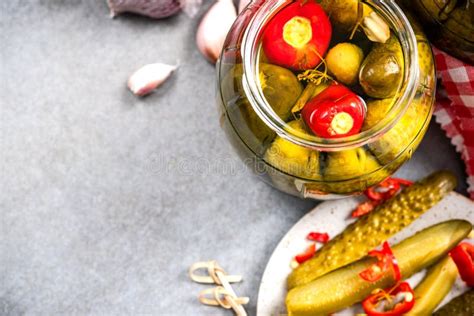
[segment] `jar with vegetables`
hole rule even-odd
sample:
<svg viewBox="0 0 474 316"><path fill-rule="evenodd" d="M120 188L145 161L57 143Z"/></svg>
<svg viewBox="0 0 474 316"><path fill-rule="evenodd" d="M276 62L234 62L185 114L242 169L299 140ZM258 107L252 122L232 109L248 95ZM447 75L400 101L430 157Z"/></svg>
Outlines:
<svg viewBox="0 0 474 316"><path fill-rule="evenodd" d="M427 34L429 38L437 47L466 62L474 65L474 0L420 0L416 1L404 0L396 0L401 4L403 9L417 17Z"/></svg>
<svg viewBox="0 0 474 316"><path fill-rule="evenodd" d="M410 21L393 1L325 0L255 0L240 14L228 35L217 67L218 77L218 101L223 129L241 157L264 181L285 192L305 198L327 199L359 193L389 177L411 156L425 133L432 114L436 81L432 52L427 40L414 21Z"/></svg>

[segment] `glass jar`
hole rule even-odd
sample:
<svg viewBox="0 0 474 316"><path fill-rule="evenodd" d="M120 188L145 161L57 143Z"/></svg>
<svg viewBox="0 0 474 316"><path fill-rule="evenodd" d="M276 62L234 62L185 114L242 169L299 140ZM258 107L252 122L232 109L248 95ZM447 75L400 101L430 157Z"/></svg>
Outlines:
<svg viewBox="0 0 474 316"><path fill-rule="evenodd" d="M433 58L429 43L419 28L413 28L405 15L393 1L363 1L388 22L392 33L399 39L404 62L401 84L395 96L390 99L391 106L372 127L356 135L333 139L325 139L304 133L296 126L281 117L269 104L270 99L275 103L294 103L301 90L294 91L286 80L284 70L277 70L266 64L259 63L260 40L266 24L280 10L294 1L282 0L254 0L239 16L228 35L217 67L218 85L217 101L220 113L220 122L230 141L243 161L263 180L280 190L302 198L329 199L361 193L369 187L379 183L391 175L406 161L411 157L425 133L432 115L436 81ZM267 76L266 83L271 88L263 91L260 84L262 75Z"/></svg>

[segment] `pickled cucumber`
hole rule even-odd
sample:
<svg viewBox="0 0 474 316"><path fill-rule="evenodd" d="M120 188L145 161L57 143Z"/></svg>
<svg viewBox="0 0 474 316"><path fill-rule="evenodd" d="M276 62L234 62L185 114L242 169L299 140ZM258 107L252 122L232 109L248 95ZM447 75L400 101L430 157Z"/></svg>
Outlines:
<svg viewBox="0 0 474 316"><path fill-rule="evenodd" d="M394 98L390 98L386 99L375 99L367 101L367 112L362 129L363 131L371 128L379 122L385 117L392 107L395 100Z"/></svg>
<svg viewBox="0 0 474 316"><path fill-rule="evenodd" d="M431 99L423 98L415 98L412 102L400 120L387 132L377 140L367 145L368 146L379 162L384 165L388 164L395 160L405 151L408 159L411 153L405 150L410 146L414 147L418 144L413 143L419 133L423 133L423 128L427 127L426 121L429 111L431 111ZM425 103L430 102L430 104Z"/></svg>
<svg viewBox="0 0 474 316"><path fill-rule="evenodd" d="M456 187L456 177L448 171L439 171L410 186L393 198L378 207L373 211L347 227L342 233L334 238L317 252L313 258L303 263L288 276L288 289L306 284L319 277L331 271L363 257L371 250L408 225L442 199L448 193Z"/></svg>
<svg viewBox="0 0 474 316"><path fill-rule="evenodd" d="M453 299L448 303L442 307L433 314L435 316L470 316L474 315L474 289L470 289L469 291Z"/></svg>
<svg viewBox="0 0 474 316"><path fill-rule="evenodd" d="M326 158L325 165L322 169L324 178L325 180L332 181L342 180L354 178L371 172L380 168L380 166L374 157L363 148L361 146L360 148L328 153Z"/></svg>
<svg viewBox="0 0 474 316"><path fill-rule="evenodd" d="M287 140L277 136L265 153L265 161L272 166L286 173L305 179L320 179L319 164L319 152L295 144ZM296 120L288 123L288 126L301 133L308 133L302 120Z"/></svg>
<svg viewBox="0 0 474 316"><path fill-rule="evenodd" d="M335 27L342 31L351 31L355 25L359 17L358 7L360 0L322 0L320 2L325 11L327 12L330 17L331 21ZM366 16L374 11L368 6L364 4L362 16Z"/></svg>
<svg viewBox="0 0 474 316"><path fill-rule="evenodd" d="M336 194L347 194L359 191L364 191L367 187L368 183L379 183L389 176L386 170L381 167L373 155L365 149L361 147L359 148L322 154L325 158L320 158L324 182L324 187L326 191Z"/></svg>
<svg viewBox="0 0 474 316"><path fill-rule="evenodd" d="M260 84L264 95L267 101L272 107L275 112L284 120L287 121L291 115L291 109L303 90L302 85L295 75L289 70L285 68L270 64L260 63L259 67L260 73Z"/></svg>
<svg viewBox="0 0 474 316"><path fill-rule="evenodd" d="M416 36L417 41L418 55L418 61L420 72L420 84L422 89L423 87L425 91L433 91L436 83L434 62L432 53L431 46L425 34L424 34L422 26L419 24L418 19L413 16L409 11L405 11L405 13L412 26Z"/></svg>
<svg viewBox="0 0 474 316"><path fill-rule="evenodd" d="M370 144L369 147L381 164L388 164L398 158L405 160L410 158L411 152L408 147L415 148L422 137L417 137L420 132L421 136L427 127L426 121L432 108L432 103L435 99L428 96L435 87L436 82L433 57L430 44L422 32L420 27L413 18L409 16L417 37L418 57L419 61L420 77L419 93L415 97L402 117L391 130L386 133L378 140ZM380 120L389 111L389 107L395 100L395 98L389 98L378 101L371 101L367 102L368 109L366 121L364 122L363 131L376 124L376 120ZM399 157L403 152L406 157Z"/></svg>
<svg viewBox="0 0 474 316"><path fill-rule="evenodd" d="M424 279L418 284L414 290L415 298L415 305L409 312L404 315L408 316L418 316L431 315L432 313L450 291L458 275L458 270L452 258L448 255L441 260L429 269Z"/></svg>
<svg viewBox="0 0 474 316"><path fill-rule="evenodd" d="M403 78L404 62L401 46L397 38L393 34L386 43L376 43L361 65L359 75L359 82L366 94L371 97L376 98L386 98L393 97L399 89Z"/></svg>
<svg viewBox="0 0 474 316"><path fill-rule="evenodd" d="M286 303L289 316L304 316L327 315L359 302L370 295L372 291L378 288L386 288L396 283L393 273L389 270L378 282L367 282L360 277L359 273L371 266L377 260L372 257L367 257L324 275L305 285L294 288L287 294ZM415 273L432 264L447 254L447 252L468 235L472 229L471 223L463 220L450 220L424 229L413 236L392 247L393 252L397 260L403 278L408 278ZM327 258L328 262L333 259Z"/></svg>
<svg viewBox="0 0 474 316"><path fill-rule="evenodd" d="M235 106L228 108L234 112L230 113L231 121L240 120L233 125L241 129L240 134L251 144L248 144L254 151L257 147L266 145L274 138L275 134L259 117L248 100L244 97L245 93L242 84L243 69L241 64L238 64L230 71L224 79L222 93L225 100L234 100ZM270 64L260 63L259 74L262 91L267 101L272 107L276 114L286 121L291 117L291 109L297 100L303 90L303 86L292 72L285 68Z"/></svg>

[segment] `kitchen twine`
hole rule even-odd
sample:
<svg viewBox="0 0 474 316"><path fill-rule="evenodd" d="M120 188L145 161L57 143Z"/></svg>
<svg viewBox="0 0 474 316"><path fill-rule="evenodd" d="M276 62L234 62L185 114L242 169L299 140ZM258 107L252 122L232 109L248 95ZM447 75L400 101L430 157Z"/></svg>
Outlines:
<svg viewBox="0 0 474 316"><path fill-rule="evenodd" d="M201 291L198 297L199 301L203 304L213 306L220 306L226 309L233 309L237 316L248 316L243 306L249 302L249 297L238 297L232 288L230 283L242 282L242 276L238 275L227 275L223 268L219 266L217 262L213 260L213 261L194 263L189 270L189 277L195 282L203 284L216 284L219 286ZM197 270L207 269L208 275L204 275L196 274Z"/></svg>

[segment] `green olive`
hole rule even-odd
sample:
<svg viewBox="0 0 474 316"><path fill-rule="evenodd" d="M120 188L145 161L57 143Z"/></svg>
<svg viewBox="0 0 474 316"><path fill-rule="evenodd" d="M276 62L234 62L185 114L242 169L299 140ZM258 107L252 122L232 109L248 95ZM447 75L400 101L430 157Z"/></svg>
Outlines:
<svg viewBox="0 0 474 316"><path fill-rule="evenodd" d="M392 36L385 44L376 43L371 51L367 56L361 66L359 74L359 82L367 95L376 98L386 98L393 97L397 92L401 84L403 73L403 59L402 52L399 41L396 37Z"/></svg>
<svg viewBox="0 0 474 316"><path fill-rule="evenodd" d="M329 72L336 77L337 80L342 83L348 85L352 85L357 83L357 75L362 62L364 57L362 49L356 45L351 43L340 43L330 49L326 57L326 61Z"/></svg>

